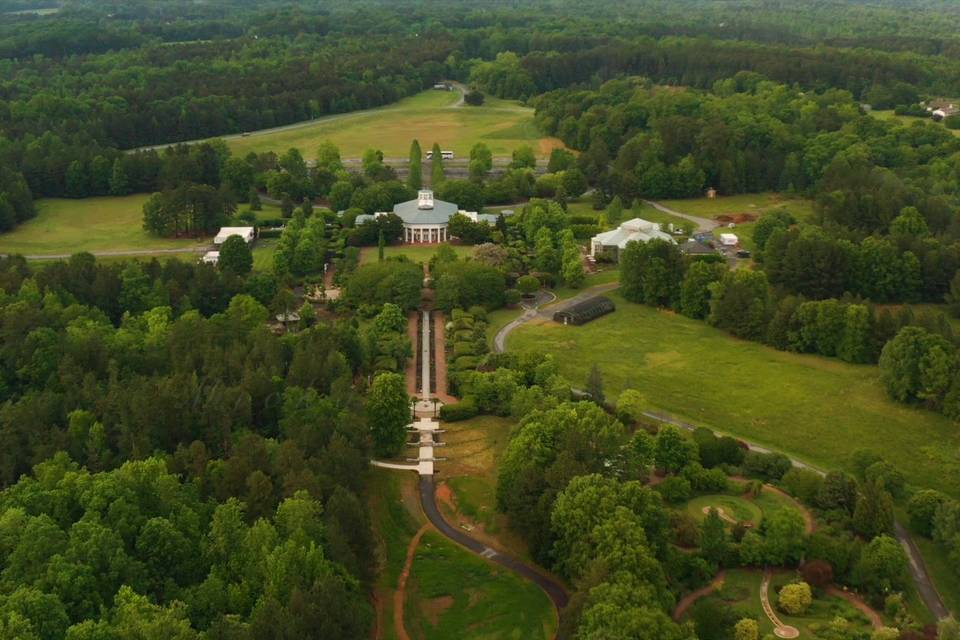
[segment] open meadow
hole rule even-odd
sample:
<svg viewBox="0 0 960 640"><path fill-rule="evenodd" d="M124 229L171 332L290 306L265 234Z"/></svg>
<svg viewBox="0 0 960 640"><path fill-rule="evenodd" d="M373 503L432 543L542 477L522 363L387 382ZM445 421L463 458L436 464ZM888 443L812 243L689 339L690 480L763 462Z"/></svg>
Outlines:
<svg viewBox="0 0 960 640"><path fill-rule="evenodd" d="M52 255L71 254L83 251L128 251L152 249L197 249L208 244L209 239L171 239L154 237L146 233L142 228L143 206L149 195L137 194L123 197L97 197L81 199L46 198L36 201L38 215L6 233L0 234L0 253L20 253L26 255Z"/></svg>
<svg viewBox="0 0 960 640"><path fill-rule="evenodd" d="M507 638L521 638L525 640L550 640L556 631L556 618L552 605L544 592L536 586L504 568L477 557L430 530L422 537L412 567L408 589L408 604L403 611L406 630L414 640L446 640L454 637L469 640L495 640Z"/></svg>
<svg viewBox="0 0 960 640"><path fill-rule="evenodd" d="M529 143L539 156L546 157L553 148L563 146L559 139L543 137L534 124L533 109L522 106L515 102L490 98L481 107L457 106L461 93L435 90L427 90L386 107L345 114L334 115L307 123L230 138L226 141L235 154L244 155L250 152L282 151L296 147L308 158L314 157L319 144L329 139L338 146L343 157L359 157L369 147L380 149L387 157L406 158L412 139L418 139L425 154L436 141L445 150L453 150L459 158L467 156L471 147L478 142L484 142L495 156L507 156L518 146Z"/></svg>
<svg viewBox="0 0 960 640"><path fill-rule="evenodd" d="M602 370L607 397L612 400L623 390L631 387L643 393L650 405L694 422L763 444L826 468L849 468L854 450L872 448L905 472L909 482L960 496L960 431L955 423L940 415L895 403L883 393L877 366L847 364L835 359L783 352L751 342L739 340L704 323L629 302L613 292L618 311L580 327L564 326L540 318L519 328L508 340L509 350L538 350L564 355L559 360L561 372L577 385L583 385L593 362Z"/></svg>

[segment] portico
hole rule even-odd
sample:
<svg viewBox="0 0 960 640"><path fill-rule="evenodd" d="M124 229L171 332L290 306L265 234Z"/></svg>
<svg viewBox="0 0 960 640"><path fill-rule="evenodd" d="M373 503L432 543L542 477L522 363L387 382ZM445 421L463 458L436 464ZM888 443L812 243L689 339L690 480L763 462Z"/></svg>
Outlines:
<svg viewBox="0 0 960 640"><path fill-rule="evenodd" d="M442 243L448 241L448 231L446 225L410 225L404 224L404 242L412 244L421 243Z"/></svg>

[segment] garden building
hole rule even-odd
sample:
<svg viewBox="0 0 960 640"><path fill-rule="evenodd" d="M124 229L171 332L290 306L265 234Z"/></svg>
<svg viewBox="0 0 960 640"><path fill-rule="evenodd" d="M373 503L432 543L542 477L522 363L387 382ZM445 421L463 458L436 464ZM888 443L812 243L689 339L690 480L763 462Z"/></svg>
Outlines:
<svg viewBox="0 0 960 640"><path fill-rule="evenodd" d="M553 317L554 321L567 325L581 325L606 314L615 311L615 305L610 299L604 296L596 296L571 306L555 313Z"/></svg>
<svg viewBox="0 0 960 640"><path fill-rule="evenodd" d="M603 256L609 257L616 262L619 258L619 252L624 249L629 242L647 242L654 239L660 239L671 243L675 243L674 239L667 233L662 230L659 224L638 218L635 218L622 223L617 229L598 234L591 239L591 257L596 258Z"/></svg>
<svg viewBox="0 0 960 640"><path fill-rule="evenodd" d="M396 204L391 211L403 221L403 242L408 243L440 243L449 241L448 227L450 219L455 215L463 215L475 222L483 222L493 226L496 222L497 216L461 210L456 204L435 199L432 190L420 190L417 199ZM365 215L357 216L355 223L359 224L387 214L389 212L377 212L375 216Z"/></svg>
<svg viewBox="0 0 960 640"><path fill-rule="evenodd" d="M222 227L216 235L214 239L214 245L221 245L226 242L227 239L233 236L241 236L248 244L254 241L255 235L255 229L252 227Z"/></svg>

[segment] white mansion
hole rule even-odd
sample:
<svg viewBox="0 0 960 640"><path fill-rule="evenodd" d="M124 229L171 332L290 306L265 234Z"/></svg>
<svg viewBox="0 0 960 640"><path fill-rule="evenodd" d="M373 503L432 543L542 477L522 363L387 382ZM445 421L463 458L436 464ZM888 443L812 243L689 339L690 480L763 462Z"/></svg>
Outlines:
<svg viewBox="0 0 960 640"><path fill-rule="evenodd" d="M420 190L417 199L395 204L392 212L402 219L404 232L403 239L404 243L440 243L449 241L448 228L449 219L458 214L463 215L475 222L484 222L492 225L496 223L496 216L461 210L456 204L434 199L432 190ZM378 212L373 216L367 214L358 216L356 220L357 224L388 214L388 212Z"/></svg>

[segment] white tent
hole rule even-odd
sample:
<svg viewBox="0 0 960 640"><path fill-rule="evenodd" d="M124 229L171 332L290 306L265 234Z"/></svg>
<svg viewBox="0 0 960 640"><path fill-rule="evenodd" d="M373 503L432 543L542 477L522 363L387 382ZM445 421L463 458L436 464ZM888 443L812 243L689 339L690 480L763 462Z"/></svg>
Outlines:
<svg viewBox="0 0 960 640"><path fill-rule="evenodd" d="M243 238L248 243L253 242L255 235L254 227L222 227L214 238L214 245L221 245L230 237L235 235Z"/></svg>

